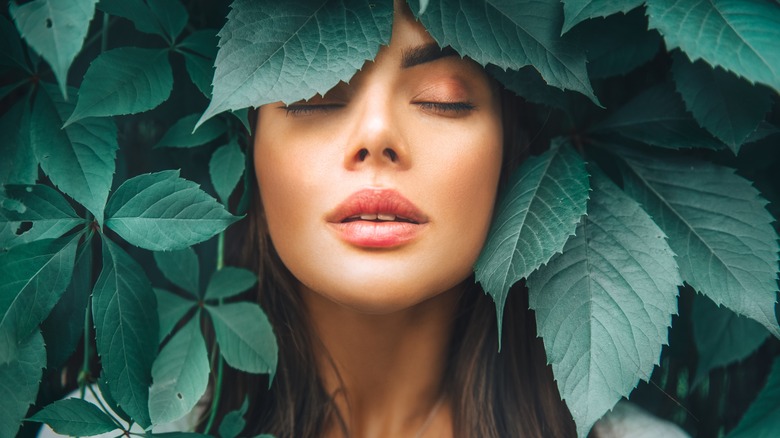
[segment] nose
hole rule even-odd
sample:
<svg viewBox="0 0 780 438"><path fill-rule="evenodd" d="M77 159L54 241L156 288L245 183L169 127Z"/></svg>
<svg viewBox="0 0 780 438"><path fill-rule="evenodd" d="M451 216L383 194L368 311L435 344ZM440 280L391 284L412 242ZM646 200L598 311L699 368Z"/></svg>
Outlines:
<svg viewBox="0 0 780 438"><path fill-rule="evenodd" d="M401 124L401 116L394 107L390 97L380 97L372 98L366 97L364 102L357 101L354 113L354 123L349 136L345 156L345 167L350 170L356 170L366 167L390 167L398 169L405 169L411 164L407 146L404 140L404 130Z"/></svg>

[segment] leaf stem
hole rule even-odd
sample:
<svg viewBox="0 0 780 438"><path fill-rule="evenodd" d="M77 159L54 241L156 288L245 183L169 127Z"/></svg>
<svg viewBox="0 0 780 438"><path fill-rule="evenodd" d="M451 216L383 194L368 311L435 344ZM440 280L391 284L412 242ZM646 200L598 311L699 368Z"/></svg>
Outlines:
<svg viewBox="0 0 780 438"><path fill-rule="evenodd" d="M113 416L111 412L103 403L98 395L95 391L92 385L86 385L89 390L95 398L98 404L105 414L108 415L118 428L124 432L128 432L122 426L122 424Z"/></svg>
<svg viewBox="0 0 780 438"><path fill-rule="evenodd" d="M218 237L217 250L217 255L216 268L219 272L224 266L224 260L225 240L224 231L219 233Z"/></svg>
<svg viewBox="0 0 780 438"><path fill-rule="evenodd" d="M108 44L108 39L109 19L110 17L108 13L104 13L103 16L102 28L101 37L101 48L100 50L102 54L107 50Z"/></svg>
<svg viewBox="0 0 780 438"><path fill-rule="evenodd" d="M205 434L209 434L210 431L216 418L217 408L220 400L223 371L224 362L220 354L217 357L217 372L214 395L212 399L212 404L208 422L204 431Z"/></svg>

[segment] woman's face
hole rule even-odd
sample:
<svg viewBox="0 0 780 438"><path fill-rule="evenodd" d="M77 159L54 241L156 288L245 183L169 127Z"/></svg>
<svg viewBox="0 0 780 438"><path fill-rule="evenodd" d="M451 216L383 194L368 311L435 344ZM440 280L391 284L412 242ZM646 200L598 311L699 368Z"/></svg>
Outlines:
<svg viewBox="0 0 780 438"><path fill-rule="evenodd" d="M388 313L410 307L450 289L468 278L485 240L494 205L502 157L502 130L499 97L481 67L448 51L441 51L421 25L407 14L396 12L390 45L381 49L374 62L368 62L347 84L341 83L326 94L285 107L281 102L260 107L254 147L257 177L271 239L283 262L304 288L363 313Z"/></svg>

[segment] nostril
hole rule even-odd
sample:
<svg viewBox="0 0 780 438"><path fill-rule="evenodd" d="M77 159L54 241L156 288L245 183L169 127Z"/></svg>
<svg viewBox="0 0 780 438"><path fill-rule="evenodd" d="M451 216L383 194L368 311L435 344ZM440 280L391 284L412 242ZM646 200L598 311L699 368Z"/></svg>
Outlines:
<svg viewBox="0 0 780 438"><path fill-rule="evenodd" d="M358 152L358 157L360 161L364 161L366 157L368 154L368 150L364 148Z"/></svg>
<svg viewBox="0 0 780 438"><path fill-rule="evenodd" d="M389 148L385 148L383 152L385 156L387 156L392 162L396 162L398 160L398 156L396 152L393 150Z"/></svg>

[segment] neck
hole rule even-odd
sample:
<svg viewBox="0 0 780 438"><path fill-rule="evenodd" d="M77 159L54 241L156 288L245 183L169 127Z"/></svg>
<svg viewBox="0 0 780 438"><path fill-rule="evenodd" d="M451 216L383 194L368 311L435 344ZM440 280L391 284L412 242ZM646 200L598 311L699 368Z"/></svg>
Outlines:
<svg viewBox="0 0 780 438"><path fill-rule="evenodd" d="M463 290L458 287L402 311L380 315L363 313L333 302L312 291L303 290L303 296L311 319L315 342L314 348L319 372L326 390L332 395L351 436L370 437L409 436L451 436L451 411L443 390L443 380L446 369L447 353L459 298ZM332 421L327 436L341 436L341 430L338 422Z"/></svg>

